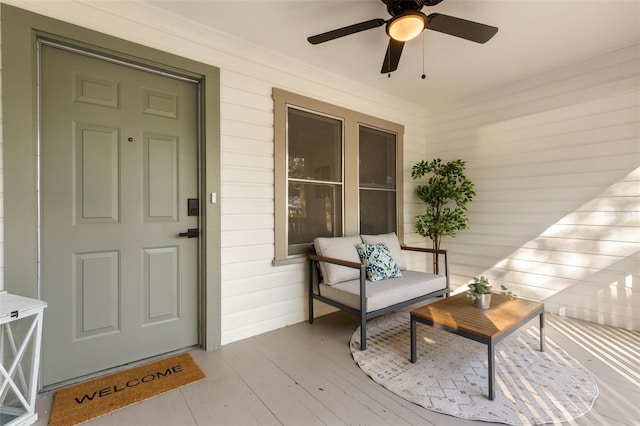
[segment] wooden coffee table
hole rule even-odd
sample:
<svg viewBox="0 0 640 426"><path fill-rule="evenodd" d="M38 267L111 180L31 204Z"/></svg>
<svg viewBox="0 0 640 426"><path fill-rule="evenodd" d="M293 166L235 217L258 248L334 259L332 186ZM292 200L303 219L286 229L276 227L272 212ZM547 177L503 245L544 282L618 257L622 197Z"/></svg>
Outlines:
<svg viewBox="0 0 640 426"><path fill-rule="evenodd" d="M539 315L540 329L540 352L545 350L544 307L543 303L520 298L509 300L497 294L493 294L490 308L486 309L475 307L472 300L463 293L455 295L410 311L411 342L411 362L415 363L417 358L416 351L416 323L418 322L433 326L484 344L488 345L488 396L492 401L495 396L495 376L494 359L495 345L533 318Z"/></svg>

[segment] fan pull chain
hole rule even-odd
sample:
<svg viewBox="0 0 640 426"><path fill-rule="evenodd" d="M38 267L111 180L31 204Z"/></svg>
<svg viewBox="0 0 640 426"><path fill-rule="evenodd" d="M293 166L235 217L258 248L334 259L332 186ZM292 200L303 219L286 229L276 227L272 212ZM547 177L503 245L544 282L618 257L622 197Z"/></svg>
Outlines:
<svg viewBox="0 0 640 426"><path fill-rule="evenodd" d="M422 70L422 74L421 78L424 80L426 78L425 71L425 32L423 29L422 46L422 53L423 59Z"/></svg>
<svg viewBox="0 0 640 426"><path fill-rule="evenodd" d="M390 51L391 43L388 43L387 50L387 57L388 67L390 71ZM389 78L391 78L391 73L389 70L388 77Z"/></svg>

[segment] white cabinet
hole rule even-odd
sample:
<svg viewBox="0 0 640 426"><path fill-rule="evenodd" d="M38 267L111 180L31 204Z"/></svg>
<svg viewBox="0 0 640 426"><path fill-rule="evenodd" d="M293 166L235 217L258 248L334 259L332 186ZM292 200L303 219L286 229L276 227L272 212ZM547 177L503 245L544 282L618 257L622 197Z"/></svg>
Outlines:
<svg viewBox="0 0 640 426"><path fill-rule="evenodd" d="M0 291L0 425L4 426L25 425L33 424L37 419L35 407L40 359L40 351L42 328L43 311L46 306L46 302L10 294L5 291Z"/></svg>

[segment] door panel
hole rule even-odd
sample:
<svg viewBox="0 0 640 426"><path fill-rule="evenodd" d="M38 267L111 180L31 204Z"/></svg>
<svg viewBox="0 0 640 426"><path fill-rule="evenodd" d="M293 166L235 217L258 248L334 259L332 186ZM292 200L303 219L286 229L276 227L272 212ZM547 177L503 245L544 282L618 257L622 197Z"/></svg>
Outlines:
<svg viewBox="0 0 640 426"><path fill-rule="evenodd" d="M156 221L177 221L177 200L177 162L178 142L176 138L168 135L158 135L144 134L144 172L143 176L144 182L145 222Z"/></svg>
<svg viewBox="0 0 640 426"><path fill-rule="evenodd" d="M119 329L119 252L103 252L101 253L74 254L73 264L75 273L72 280L74 287L73 291L76 302L74 309L77 319L75 326L76 332L74 338L79 339L94 337L114 332Z"/></svg>
<svg viewBox="0 0 640 426"><path fill-rule="evenodd" d="M177 318L179 316L178 289L178 251L176 247L167 247L165 248L145 249L145 278L144 276L145 291L144 306L145 310L144 323L149 324L156 322Z"/></svg>
<svg viewBox="0 0 640 426"><path fill-rule="evenodd" d="M42 373L44 386L197 344L197 268L198 248L197 239L178 238L179 233L198 226L198 217L187 216L187 198L197 198L197 88L194 84L43 45L42 50L42 141L41 164L42 236L42 294L48 305L44 320Z"/></svg>
<svg viewBox="0 0 640 426"><path fill-rule="evenodd" d="M72 164L75 181L74 199L76 218L75 223L117 223L119 218L119 135L118 129L102 127L80 123L74 123L74 128L73 151L76 161Z"/></svg>

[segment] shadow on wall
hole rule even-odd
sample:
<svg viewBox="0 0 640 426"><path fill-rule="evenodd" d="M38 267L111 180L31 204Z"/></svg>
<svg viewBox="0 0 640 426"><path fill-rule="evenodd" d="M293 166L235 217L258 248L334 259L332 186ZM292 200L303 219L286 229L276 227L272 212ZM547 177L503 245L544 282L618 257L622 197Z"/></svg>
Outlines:
<svg viewBox="0 0 640 426"><path fill-rule="evenodd" d="M523 297L544 301L548 311L576 318L633 330L640 330L640 214L638 202L640 195L640 167L621 180L613 184L600 194L560 220L482 274L496 281L504 283L513 291Z"/></svg>
<svg viewBox="0 0 640 426"><path fill-rule="evenodd" d="M640 231L640 64L638 44L634 45L482 93L440 109L428 130L429 146L434 154L442 158L464 158L468 164L468 176L474 182L477 195L469 209L470 229L448 242L455 284L481 274L523 296L543 300L549 311L640 331L639 269Z"/></svg>

